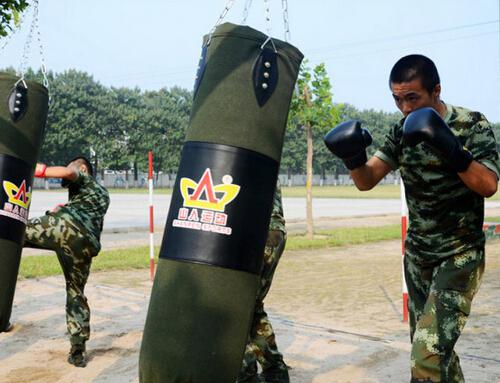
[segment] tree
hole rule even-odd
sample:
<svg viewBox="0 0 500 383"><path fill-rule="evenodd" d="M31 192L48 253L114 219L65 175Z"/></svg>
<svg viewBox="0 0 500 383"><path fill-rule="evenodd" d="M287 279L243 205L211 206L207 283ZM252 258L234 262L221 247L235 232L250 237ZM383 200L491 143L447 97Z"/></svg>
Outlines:
<svg viewBox="0 0 500 383"><path fill-rule="evenodd" d="M12 29L13 25L19 25L20 15L29 5L27 0L3 0L0 4L0 37L6 37Z"/></svg>
<svg viewBox="0 0 500 383"><path fill-rule="evenodd" d="M339 114L338 107L334 105L332 101L331 86L324 64L320 64L314 68L313 74L306 61L301 67L298 80L298 93L292 99L289 123L292 130L301 126L306 135L306 170L307 174L306 187L306 200L307 238L313 238L312 193L312 183L314 150L320 150L323 145L314 147L314 136L322 138L325 132L339 121ZM330 161L324 156L322 160L325 165ZM287 159L289 163L293 162L289 159Z"/></svg>

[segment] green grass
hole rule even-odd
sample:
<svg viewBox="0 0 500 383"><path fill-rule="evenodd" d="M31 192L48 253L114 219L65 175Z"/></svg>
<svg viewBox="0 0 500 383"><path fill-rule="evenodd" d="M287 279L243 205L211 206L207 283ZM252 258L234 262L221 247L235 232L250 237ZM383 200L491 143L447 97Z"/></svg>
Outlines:
<svg viewBox="0 0 500 383"><path fill-rule="evenodd" d="M486 222L500 222L500 216L486 216L484 220Z"/></svg>
<svg viewBox="0 0 500 383"><path fill-rule="evenodd" d="M315 186L312 190L313 198L361 198L384 199L396 199L400 198L400 185L380 185L369 191L360 192L354 185L343 185L341 186ZM293 187L282 187L283 197L306 197L306 190L305 186L295 186Z"/></svg>
<svg viewBox="0 0 500 383"><path fill-rule="evenodd" d="M287 250L312 249L317 249L338 246L344 246L391 239L396 239L400 237L400 227L396 224L377 227L349 228L341 228L333 230L323 231L319 231L312 240L306 239L304 235L289 235L286 247ZM124 270L129 269L141 269L149 267L149 248L147 246L127 249L120 249L104 251L99 254L93 261L92 266L92 271ZM24 278L38 278L61 274L61 269L56 256L54 255L27 256L22 258L19 275ZM156 248L154 253L158 254L160 248Z"/></svg>
<svg viewBox="0 0 500 383"><path fill-rule="evenodd" d="M333 230L328 230L318 231L315 235L313 239L308 239L303 235L292 235L288 236L286 250L317 249L331 247L346 246L350 245L381 241L401 238L401 229L400 225L383 225L385 226L372 227L340 228Z"/></svg>
<svg viewBox="0 0 500 383"><path fill-rule="evenodd" d="M118 270L129 269L139 269L149 267L149 247L138 247L127 249L121 249L102 251L98 256L93 259L92 267L92 271ZM55 254L53 255L27 256L22 258L19 275L25 278L35 278L61 274L61 268ZM155 248L155 254L159 252L159 248Z"/></svg>

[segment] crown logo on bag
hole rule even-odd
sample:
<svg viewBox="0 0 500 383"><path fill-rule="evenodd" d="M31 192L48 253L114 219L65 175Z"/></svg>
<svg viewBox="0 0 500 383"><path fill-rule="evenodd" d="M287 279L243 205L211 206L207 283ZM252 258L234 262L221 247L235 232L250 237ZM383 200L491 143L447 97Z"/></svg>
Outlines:
<svg viewBox="0 0 500 383"><path fill-rule="evenodd" d="M26 190L26 182L24 179L19 187L15 184L9 181L3 181L3 186L4 190L8 197L8 202L21 207L28 210L31 200L31 188L28 190Z"/></svg>
<svg viewBox="0 0 500 383"><path fill-rule="evenodd" d="M224 212L226 205L235 199L240 190L240 185L232 184L233 178L229 175L225 175L222 179L223 184L214 185L212 179L211 170L207 168L198 182L186 177L181 178L180 185L181 193L184 200L184 207L190 207L211 210L220 212Z"/></svg>

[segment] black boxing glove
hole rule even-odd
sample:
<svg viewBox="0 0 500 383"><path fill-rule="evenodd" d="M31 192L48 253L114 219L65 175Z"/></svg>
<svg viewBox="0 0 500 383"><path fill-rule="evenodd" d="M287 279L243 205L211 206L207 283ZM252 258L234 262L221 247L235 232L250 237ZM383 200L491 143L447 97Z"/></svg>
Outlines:
<svg viewBox="0 0 500 383"><path fill-rule="evenodd" d="M425 142L447 161L456 172L462 172L466 171L473 159L471 154L461 143L438 113L432 108L426 107L414 111L407 116L403 125L403 144L410 146L415 146L421 142Z"/></svg>
<svg viewBox="0 0 500 383"><path fill-rule="evenodd" d="M366 148L372 143L372 138L368 130L364 128L361 128L361 122L356 120L351 120L338 125L327 133L324 138L324 142L327 147L333 154L342 159L344 163L349 170L352 170L363 165L367 162Z"/></svg>

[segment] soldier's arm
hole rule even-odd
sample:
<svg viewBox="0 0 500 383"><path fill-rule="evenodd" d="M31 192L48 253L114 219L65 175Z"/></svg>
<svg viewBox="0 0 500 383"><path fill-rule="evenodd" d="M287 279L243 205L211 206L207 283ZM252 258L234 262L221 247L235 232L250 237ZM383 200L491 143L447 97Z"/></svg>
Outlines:
<svg viewBox="0 0 500 383"><path fill-rule="evenodd" d="M496 193L498 185L498 180L496 174L485 166L480 163L476 161L472 161L470 165L467 170L463 172L457 173L461 179L465 184L468 188L477 193L483 197L490 197Z"/></svg>
<svg viewBox="0 0 500 383"><path fill-rule="evenodd" d="M44 164L37 163L35 171L35 177L42 178L59 178L70 181L75 181L78 176L77 170L71 167L58 166L54 166L48 167Z"/></svg>
<svg viewBox="0 0 500 383"><path fill-rule="evenodd" d="M365 164L350 171L351 178L352 178L357 188L361 191L365 191L370 190L379 183L381 179L385 177L392 169L387 163L379 158L374 156Z"/></svg>

